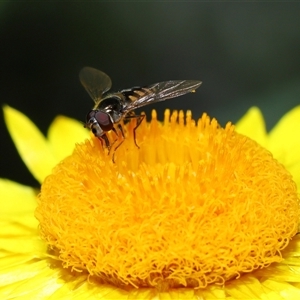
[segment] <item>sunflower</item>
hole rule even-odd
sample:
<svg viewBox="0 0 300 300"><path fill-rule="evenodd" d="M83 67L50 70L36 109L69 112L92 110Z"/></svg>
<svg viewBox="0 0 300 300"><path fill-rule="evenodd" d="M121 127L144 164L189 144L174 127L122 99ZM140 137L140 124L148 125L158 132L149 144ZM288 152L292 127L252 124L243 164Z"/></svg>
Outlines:
<svg viewBox="0 0 300 300"><path fill-rule="evenodd" d="M154 111L150 122L143 122L137 130L137 148L132 134L134 123L125 124L126 139L118 149L121 140L109 135L114 147L110 152L102 148L101 143L86 132L80 123L65 117L57 117L49 128L48 137L44 137L29 119L7 105L4 109L6 123L13 140L23 160L34 176L42 185L39 194L32 188L4 179L0 181L1 205L0 230L1 248L0 289L1 299L222 299L298 299L300 295L300 241L297 235L300 211L296 186L300 184L300 139L293 135L300 130L300 107L296 107L282 118L270 133L266 132L263 118L258 108L251 108L235 127L229 123L223 128L205 114L196 123L190 113L165 111L164 122L158 122Z"/></svg>

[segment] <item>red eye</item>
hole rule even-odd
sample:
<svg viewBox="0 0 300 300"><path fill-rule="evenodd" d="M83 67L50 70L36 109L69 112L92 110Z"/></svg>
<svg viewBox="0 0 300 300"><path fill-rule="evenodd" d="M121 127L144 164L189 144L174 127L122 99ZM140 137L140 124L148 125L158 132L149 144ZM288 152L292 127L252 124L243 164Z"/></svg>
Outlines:
<svg viewBox="0 0 300 300"><path fill-rule="evenodd" d="M111 120L109 115L106 113L101 111L97 111L94 116L100 126L103 131L108 131L112 129L113 128L113 124Z"/></svg>

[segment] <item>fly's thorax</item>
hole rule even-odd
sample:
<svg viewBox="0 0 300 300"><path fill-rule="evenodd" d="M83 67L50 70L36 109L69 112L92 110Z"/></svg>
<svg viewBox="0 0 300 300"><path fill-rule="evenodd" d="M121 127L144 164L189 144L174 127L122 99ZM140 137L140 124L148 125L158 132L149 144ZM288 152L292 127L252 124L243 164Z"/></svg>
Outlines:
<svg viewBox="0 0 300 300"><path fill-rule="evenodd" d="M100 102L97 107L97 109L107 112L115 111L119 113L121 112L124 104L124 96L120 93L115 93L113 94L109 94L103 98Z"/></svg>
<svg viewBox="0 0 300 300"><path fill-rule="evenodd" d="M126 103L124 95L121 93L113 93L115 94L110 94L106 96L106 97L102 99L97 108L98 109L102 111L104 113L108 114L112 123L115 124L121 121L122 117L123 117L122 113L125 102ZM112 128L108 129L111 130Z"/></svg>

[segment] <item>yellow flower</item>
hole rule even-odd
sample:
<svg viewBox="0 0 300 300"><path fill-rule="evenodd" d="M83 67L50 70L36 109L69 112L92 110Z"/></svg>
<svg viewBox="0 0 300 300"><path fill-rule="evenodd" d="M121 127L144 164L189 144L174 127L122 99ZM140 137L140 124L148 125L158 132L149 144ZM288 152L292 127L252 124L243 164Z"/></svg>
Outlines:
<svg viewBox="0 0 300 300"><path fill-rule="evenodd" d="M297 183L298 189L300 186L300 161L299 157L300 141L298 134L300 131L300 106L298 106L293 109L284 115L281 119L271 131L270 133L267 133L263 117L260 111L257 107L252 107L247 113L236 125L236 130L241 133L257 141L261 145L269 150L277 160L281 162L289 171L293 176L294 181Z"/></svg>
<svg viewBox="0 0 300 300"><path fill-rule="evenodd" d="M204 115L196 127L189 112L186 117L180 112L178 124L176 112L170 117L166 110L164 126L158 122L154 112L151 123L142 123L137 132L137 139L140 149L134 146L131 123L127 128L127 138L115 154L115 163L111 162L113 153L105 153L97 139L84 140L89 136L75 121L60 116L51 126L46 140L34 125L23 115L9 107L5 107L6 122L12 137L24 161L35 177L43 184L35 214L40 223L40 234L45 243L39 238L36 219L32 216L36 205L36 194L33 189L5 180L0 181L1 226L0 231L1 246L0 289L1 299L172 299L298 299L300 295L300 240L296 234L299 218L299 204L295 187L288 172L265 150L256 143L235 132L229 123L224 130ZM245 133L273 152L291 173L299 187L300 179L299 139L294 135L300 125L300 107L284 116L270 134L265 133L263 119L258 109L252 108L237 125L237 131ZM75 142L79 143L71 156L65 157L71 153Z"/></svg>

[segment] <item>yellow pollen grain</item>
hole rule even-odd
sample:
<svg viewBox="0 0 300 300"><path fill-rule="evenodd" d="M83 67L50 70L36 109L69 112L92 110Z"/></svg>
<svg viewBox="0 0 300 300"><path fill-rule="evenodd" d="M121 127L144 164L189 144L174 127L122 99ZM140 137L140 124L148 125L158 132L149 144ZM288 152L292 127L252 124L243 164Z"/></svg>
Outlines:
<svg viewBox="0 0 300 300"><path fill-rule="evenodd" d="M86 270L100 281L120 286L147 287L184 287L205 288L209 283L222 284L226 281L252 271L282 260L281 252L297 232L299 220L299 201L295 184L287 170L273 158L271 154L252 140L235 132L234 126L229 123L224 128L220 127L215 119L211 119L205 114L195 123L189 110L187 113L165 110L163 123L159 122L155 110L150 123L143 121L136 132L136 141L140 148L136 147L133 136L134 122L124 125L126 139L116 152L103 149L99 140L94 138L76 146L73 154L59 163L43 183L35 215L39 221L41 236L55 252L63 265L75 271ZM113 133L108 136L113 142L116 137ZM118 146L119 140L113 144Z"/></svg>

